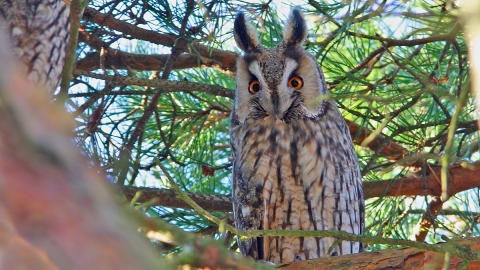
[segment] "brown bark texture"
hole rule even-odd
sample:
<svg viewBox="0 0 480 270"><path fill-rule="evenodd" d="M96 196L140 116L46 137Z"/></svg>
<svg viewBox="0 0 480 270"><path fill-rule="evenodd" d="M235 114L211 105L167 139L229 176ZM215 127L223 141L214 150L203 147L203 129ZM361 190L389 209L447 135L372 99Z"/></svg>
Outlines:
<svg viewBox="0 0 480 270"><path fill-rule="evenodd" d="M378 251L344 256L323 258L306 261L300 261L280 266L279 268L287 270L300 269L306 270L321 269L410 269L414 270L419 269L427 269L431 270L442 269L445 262L445 255L429 251L425 251L414 248L403 248L399 249L389 249ZM451 257L449 263L448 269L461 269L462 265L467 267L462 269L480 269L480 262L478 260L467 262L455 257ZM477 238L459 240L458 244L469 246L474 251L480 251L480 240Z"/></svg>
<svg viewBox="0 0 480 270"><path fill-rule="evenodd" d="M412 177L408 178L401 178L397 180L388 180L363 182L365 198L369 198L385 196L405 196L424 195L441 196L440 167L430 167L426 175L425 179ZM137 201L139 203L150 201L153 205L177 208L190 208L185 202L180 199L176 198L176 193L168 189L162 189L124 186L120 188L125 195L130 200L135 196L137 192L142 192ZM450 196L462 191L474 188L480 186L480 163L468 164L468 166L456 165L450 166L449 173L448 191ZM188 193L189 196L197 202L200 206L206 210L211 211L230 212L232 208L231 203L231 197L228 195L208 195L196 193Z"/></svg>

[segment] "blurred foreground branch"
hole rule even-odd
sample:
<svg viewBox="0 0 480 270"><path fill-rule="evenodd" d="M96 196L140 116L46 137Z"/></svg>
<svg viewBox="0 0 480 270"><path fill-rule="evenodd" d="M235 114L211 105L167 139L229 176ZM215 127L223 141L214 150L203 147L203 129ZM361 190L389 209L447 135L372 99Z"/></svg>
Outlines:
<svg viewBox="0 0 480 270"><path fill-rule="evenodd" d="M1 226L4 233L0 240L0 269L83 269L154 269L154 255L152 247L136 233L135 228L120 210L107 186L106 179L87 166L87 162L73 145L72 140L73 121L62 108L56 106L50 102L44 90L38 90L30 83L25 80L25 75L12 58L5 36L0 33L0 111L1 119L0 124L0 204Z"/></svg>

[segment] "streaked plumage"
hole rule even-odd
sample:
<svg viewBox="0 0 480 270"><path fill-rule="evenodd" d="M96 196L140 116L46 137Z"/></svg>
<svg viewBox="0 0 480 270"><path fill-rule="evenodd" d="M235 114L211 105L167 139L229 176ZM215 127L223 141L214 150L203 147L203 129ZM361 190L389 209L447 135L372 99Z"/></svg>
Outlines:
<svg viewBox="0 0 480 270"><path fill-rule="evenodd" d="M70 7L61 0L0 0L0 27L10 35L13 45L13 50L16 55L26 67L27 78L34 83L44 86L51 95L59 83L63 68L70 28Z"/></svg>
<svg viewBox="0 0 480 270"><path fill-rule="evenodd" d="M243 13L238 14L235 21L234 32L237 45L246 53L237 61L237 87L231 121L231 143L233 159L233 196L236 227L243 230L268 229L305 230L339 230L362 235L364 228L364 199L360 173L356 155L347 126L333 100L320 99L327 91L323 74L315 59L301 47L307 35L306 23L300 11L293 9L286 26L283 42L271 50L259 44L255 32L246 20ZM238 243L243 255L275 263L288 262L298 259L310 259L324 256L335 240L331 238L293 237L267 237L250 239ZM344 241L327 255L340 255L361 252L362 244Z"/></svg>

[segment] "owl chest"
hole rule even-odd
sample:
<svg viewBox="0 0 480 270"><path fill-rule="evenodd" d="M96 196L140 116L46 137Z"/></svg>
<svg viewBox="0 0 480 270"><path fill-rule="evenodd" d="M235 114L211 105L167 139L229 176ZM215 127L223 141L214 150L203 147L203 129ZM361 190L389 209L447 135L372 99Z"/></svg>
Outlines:
<svg viewBox="0 0 480 270"><path fill-rule="evenodd" d="M270 186L277 188L293 186L308 187L318 176L325 164L333 164L335 160L335 153L339 149L333 149L335 139L331 138L327 130L322 130L322 126L303 123L290 124L274 123L251 123L232 129L232 143L237 170L242 174L242 179L248 180L249 185L255 185L262 184L268 191Z"/></svg>
<svg viewBox="0 0 480 270"><path fill-rule="evenodd" d="M234 160L234 211L237 219L236 224L240 229L307 230L323 230L336 229L353 232L350 226L358 221L358 191L361 187L358 168L350 139L342 124L325 119L321 122L305 121L293 122L289 125L272 123L267 125L262 122L248 122L231 128L232 147ZM293 260L296 254L304 258L313 258L321 256L332 243L333 239L302 238L288 237L270 237L265 239L263 246L267 260L277 262Z"/></svg>
<svg viewBox="0 0 480 270"><path fill-rule="evenodd" d="M329 146L328 134L318 126L302 124L291 125L271 123L270 125L264 125L257 123L255 125L243 126L232 132L232 137L235 141L235 168L238 174L236 178L238 189L237 193L247 205L258 201L258 207L263 209L263 229L313 229L312 224L304 217L309 217L308 212L313 208L304 202L309 201L315 201L322 193L322 189L333 190L333 182L324 182L325 174L331 174L335 172L332 156L333 151Z"/></svg>

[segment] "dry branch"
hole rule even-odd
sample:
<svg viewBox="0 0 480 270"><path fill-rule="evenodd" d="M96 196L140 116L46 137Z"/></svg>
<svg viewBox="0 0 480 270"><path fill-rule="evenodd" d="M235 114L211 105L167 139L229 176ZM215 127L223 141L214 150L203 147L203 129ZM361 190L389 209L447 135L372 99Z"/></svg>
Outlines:
<svg viewBox="0 0 480 270"><path fill-rule="evenodd" d="M162 34L155 31L147 30L114 18L113 16L101 13L92 8L86 7L84 14L84 19L99 24L99 25L109 27L110 29L119 31L126 35L136 39L143 40L168 47L173 47L179 36L168 34ZM237 55L236 53L217 49L202 45L198 40L181 48L184 52L193 53L198 52L200 56L210 58L219 63L219 65L223 70L230 71L235 71L235 67Z"/></svg>
<svg viewBox="0 0 480 270"><path fill-rule="evenodd" d="M142 70L160 70L160 72L169 56L169 54L151 54L147 55L143 54L136 54L128 53L113 49L108 49L104 55L103 63L105 68L125 69ZM181 54L173 66L173 69L182 69L200 67L213 67L219 64L218 63L208 58L200 58L196 55L192 54ZM100 52L95 52L87 55L76 63L76 69L87 71L90 71L100 69Z"/></svg>
<svg viewBox="0 0 480 270"><path fill-rule="evenodd" d="M103 60L103 68L126 69L130 69L142 71L149 70L157 71L162 70L170 54L138 54L125 52L117 49L110 48L107 43L106 43L99 38L87 33L84 29L80 29L79 34L79 41L87 44L98 52L90 53L76 62L76 69L87 71L97 70L102 68L101 64ZM215 67L221 69L219 63L210 58L202 57L196 54L190 54L186 53L178 56L178 58L173 65L173 69L182 69L200 67ZM104 52L101 59L100 52L103 48Z"/></svg>
<svg viewBox="0 0 480 270"><path fill-rule="evenodd" d="M129 201L135 196L137 192L141 192L141 196L136 201L140 203L145 202L150 202L154 205L158 205L175 208L190 208L190 206L184 201L176 197L177 195L175 191L170 189L161 189L142 187L121 186L120 189ZM210 195L190 192L186 192L199 206L209 211L230 212L232 209L231 195Z"/></svg>
<svg viewBox="0 0 480 270"><path fill-rule="evenodd" d="M142 86L146 86L160 88L164 93L179 92L191 92L196 91L224 97L233 98L234 94L234 91L220 86L201 83L197 83L185 81L173 81L157 79L147 79L122 76L118 75L114 76L105 75L88 72L80 70L75 70L74 75L78 76L83 75L98 79L105 80L119 86L127 86L131 85ZM72 94L71 97L83 96L84 95ZM115 95L115 92L110 92L110 94ZM143 96L143 92L139 91ZM119 91L119 94L123 93Z"/></svg>

